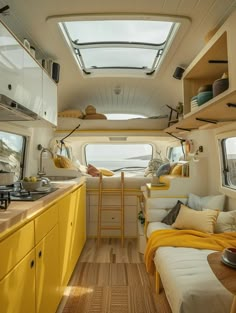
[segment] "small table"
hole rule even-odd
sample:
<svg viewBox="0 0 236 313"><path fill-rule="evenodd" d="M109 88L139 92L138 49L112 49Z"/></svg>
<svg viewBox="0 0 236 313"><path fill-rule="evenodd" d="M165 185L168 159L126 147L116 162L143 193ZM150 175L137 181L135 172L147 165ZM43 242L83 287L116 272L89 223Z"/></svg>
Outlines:
<svg viewBox="0 0 236 313"><path fill-rule="evenodd" d="M223 285L228 290L235 295L236 295L236 269L231 268L223 264L221 261L222 252L215 252L210 254L209 254L207 258L209 264L213 272L217 278ZM236 296L234 296L233 302L232 304L230 313L236 313Z"/></svg>

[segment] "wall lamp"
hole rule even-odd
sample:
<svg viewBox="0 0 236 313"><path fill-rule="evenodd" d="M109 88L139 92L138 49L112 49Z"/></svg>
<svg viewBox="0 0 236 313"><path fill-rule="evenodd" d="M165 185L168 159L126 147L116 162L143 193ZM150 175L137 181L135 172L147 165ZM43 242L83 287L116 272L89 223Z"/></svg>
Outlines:
<svg viewBox="0 0 236 313"><path fill-rule="evenodd" d="M178 66L178 68L177 66L173 75L174 78L180 80L182 77L185 70L183 67Z"/></svg>

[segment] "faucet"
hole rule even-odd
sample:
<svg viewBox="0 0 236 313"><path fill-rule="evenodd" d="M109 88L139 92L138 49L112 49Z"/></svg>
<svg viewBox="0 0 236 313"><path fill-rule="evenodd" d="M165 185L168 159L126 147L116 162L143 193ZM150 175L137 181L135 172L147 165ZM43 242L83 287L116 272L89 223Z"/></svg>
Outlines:
<svg viewBox="0 0 236 313"><path fill-rule="evenodd" d="M40 177L45 176L46 174L43 167L43 154L44 152L48 152L50 153L52 158L53 158L53 153L47 148L42 148L41 152L40 153L39 167L37 175Z"/></svg>

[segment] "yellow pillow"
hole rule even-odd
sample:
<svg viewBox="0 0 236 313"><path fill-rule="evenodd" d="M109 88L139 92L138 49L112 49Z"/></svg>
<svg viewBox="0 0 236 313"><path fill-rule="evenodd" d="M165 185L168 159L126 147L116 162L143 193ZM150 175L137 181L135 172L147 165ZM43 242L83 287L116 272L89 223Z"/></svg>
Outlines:
<svg viewBox="0 0 236 313"><path fill-rule="evenodd" d="M99 172L100 172L105 176L113 176L114 174L115 173L107 169L103 168L99 168Z"/></svg>
<svg viewBox="0 0 236 313"><path fill-rule="evenodd" d="M182 166L184 165L180 164L176 164L178 165L175 165L173 169L171 170L170 175L180 175L181 177L182 173Z"/></svg>
<svg viewBox="0 0 236 313"><path fill-rule="evenodd" d="M54 160L54 163L57 168L61 168L60 159L59 157L56 157L52 160Z"/></svg>
<svg viewBox="0 0 236 313"><path fill-rule="evenodd" d="M61 168L65 168L76 169L76 168L71 160L63 156L60 156L58 157L60 161L60 166Z"/></svg>
<svg viewBox="0 0 236 313"><path fill-rule="evenodd" d="M191 209L183 205L181 205L180 211L175 221L172 225L172 227L179 229L186 229L195 230L207 233L213 233L214 231L214 226L217 220L218 215L219 211L214 210L210 210L198 211Z"/></svg>

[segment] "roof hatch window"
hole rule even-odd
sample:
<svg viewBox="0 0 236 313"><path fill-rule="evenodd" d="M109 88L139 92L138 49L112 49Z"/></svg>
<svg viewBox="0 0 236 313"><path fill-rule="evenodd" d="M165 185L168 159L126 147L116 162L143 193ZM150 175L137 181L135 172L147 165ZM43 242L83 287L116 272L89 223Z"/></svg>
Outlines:
<svg viewBox="0 0 236 313"><path fill-rule="evenodd" d="M161 58L169 40L174 32L175 26L179 24L167 21L145 20L125 20L120 20L71 21L59 23L62 29L82 70L86 74L93 74L110 70L125 71L126 75L131 70L149 75L154 73L160 63Z"/></svg>

